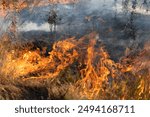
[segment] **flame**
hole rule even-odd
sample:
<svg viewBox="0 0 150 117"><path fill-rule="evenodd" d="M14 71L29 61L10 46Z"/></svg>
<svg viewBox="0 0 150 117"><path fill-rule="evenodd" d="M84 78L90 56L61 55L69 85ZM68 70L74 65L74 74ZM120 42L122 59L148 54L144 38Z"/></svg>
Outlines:
<svg viewBox="0 0 150 117"><path fill-rule="evenodd" d="M1 73L5 74L6 76L11 74L11 77L16 78L20 78L24 80L37 79L54 78L58 77L61 72L65 69L73 64L73 63L78 62L78 66L81 79L77 81L76 85L77 87L81 87L80 90L82 90L79 95L83 96L89 99L93 99L95 97L100 93L101 87L103 82L108 80L109 75L113 78L115 78L116 77L119 70L117 64L109 58L109 55L102 44L103 43L98 43L97 36L99 35L94 32L90 34L85 36L78 40L73 37L68 39L56 42L53 44L52 51L50 51L48 56L45 56L43 52L38 48L35 50L26 49L22 51L19 51L19 52L17 56L19 57L14 57L15 51L16 50L13 50L6 55L7 56L3 66L1 70ZM42 50L45 51L46 48Z"/></svg>
<svg viewBox="0 0 150 117"><path fill-rule="evenodd" d="M76 3L79 1L77 0L43 0L41 1L37 0L30 2L31 1L26 1L18 0L17 2L13 2L7 1L3 3L0 2L0 15L1 17L5 17L8 13L8 9L10 13L11 10L11 12L15 10L17 12L18 12L26 8L32 9L34 7L43 6L47 6L49 4L65 4Z"/></svg>
<svg viewBox="0 0 150 117"><path fill-rule="evenodd" d="M2 62L0 61L1 68L0 73L7 77L11 77L11 78L24 80L39 79L44 79L55 78L59 77L62 72L69 67L73 70L72 66L76 63L76 67L78 71L79 75L74 87L70 87L70 91L75 93L76 91L80 99L98 99L99 94L105 92L102 86L104 82L108 82L109 79L113 79L120 78L120 76L127 72L134 72L136 67L140 66L138 70L146 68L143 64L149 66L149 64L144 63L137 58L136 56L134 60L130 58L124 57L123 62L117 63L110 59L110 57L103 44L99 41L99 37L97 33L93 32L92 34L86 35L79 39L77 39L74 37L59 41L55 42L52 47L52 50L48 52L48 55L45 55L47 48L43 46L42 50L38 49L40 48L32 49L28 46L25 47L25 49L12 49L7 53L3 54L4 58ZM148 54L149 50L149 46L145 46L145 51L143 51L139 54L141 59L146 59L149 63ZM127 64L130 60L130 64ZM135 63L133 64L131 60Z"/></svg>
<svg viewBox="0 0 150 117"><path fill-rule="evenodd" d="M2 72L4 74L11 74L13 78L29 78L27 77L34 78L48 78L55 77L59 74L61 70L65 69L66 67L74 62L74 59L76 59L78 55L77 51L74 49L75 45L76 44L73 44L74 40L71 37L70 39L62 41L57 42L53 45L53 49L50 53L49 51L49 56L47 57L41 54L43 53L37 48L37 49L33 51L25 50L20 53L18 58L13 58L13 56L15 52L15 50L14 50L6 55L7 61L5 65L3 65ZM71 42L69 41L73 41L73 42ZM13 72L11 73L8 72ZM32 75L33 73L33 77Z"/></svg>
<svg viewBox="0 0 150 117"><path fill-rule="evenodd" d="M138 55L134 57L134 62L133 60L134 66L133 70L135 73L140 71L144 69L147 69L149 72L150 75L150 52L149 54L150 50L150 42L146 42L144 46L144 49L140 52L137 54Z"/></svg>
<svg viewBox="0 0 150 117"><path fill-rule="evenodd" d="M78 92L80 92L80 96L84 98L85 97L88 99L96 99L96 95L97 97L99 93L100 93L102 85L103 82L108 80L109 76L110 76L113 78L115 78L117 75L119 68L117 64L109 58L109 54L107 52L104 48L102 44L97 44L97 42L96 37L97 37L95 33L91 33L88 37L89 41L86 51L86 59L82 57L84 57L85 56L80 57L84 59L84 62L80 64L82 64L84 63L86 67L80 71L81 73L82 79L76 83L78 84L76 85L80 86L80 90L83 90ZM80 55L82 55L81 53ZM99 47L96 47L97 46Z"/></svg>

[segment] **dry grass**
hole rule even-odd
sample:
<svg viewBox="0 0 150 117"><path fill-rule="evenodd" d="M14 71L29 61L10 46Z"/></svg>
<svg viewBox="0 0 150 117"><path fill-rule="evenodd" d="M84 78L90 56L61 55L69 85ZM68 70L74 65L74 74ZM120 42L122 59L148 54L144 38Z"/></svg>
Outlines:
<svg viewBox="0 0 150 117"><path fill-rule="evenodd" d="M14 46L10 40L6 36L0 43L0 99L5 100L10 100L8 99L16 100L21 99L25 100L32 99L105 99L118 99L116 100L131 99L131 100L135 99L139 100L144 99L150 99L150 81L149 66L145 63L149 61L149 46L145 46L145 47L140 53L133 57L132 55L123 58L124 63L115 63L107 57L107 53L103 53L97 54L97 52L104 52L98 49L97 45L91 45L91 42L88 46L88 41L81 43L84 39L83 37L78 43L79 45L74 48L81 51L79 53L80 56L76 59L70 58L74 61L62 68L64 69L59 70L59 74L54 77L50 78L44 78L40 77L36 78L30 78L30 75L38 77L37 72L38 71L27 74L27 79L22 78L24 77L16 78L13 77L10 71L4 74L2 68L7 62L5 57L14 49L16 53L12 56L17 58L21 55L17 54L28 46L28 50L34 50L35 46L33 48L32 44L26 44L24 45L16 43L22 46ZM105 63L101 63L95 62L99 64L101 69L98 68L90 58L94 59L94 62L98 57ZM91 50L93 51L93 56L86 57L86 53L85 48L89 48L88 51ZM73 52L68 49L62 56L64 60L68 60L65 54ZM132 66L133 69L121 68L124 66L128 66ZM48 67L45 72L49 72L52 70ZM121 67L118 67L118 64L126 64ZM58 49L63 49L67 47L66 45L64 48L54 49L62 52ZM98 79L91 80L93 77L97 77ZM40 72L40 76L43 72L43 69ZM91 49L91 47L96 47L96 49ZM57 54L55 52L55 58L57 58ZM135 69L138 64L139 68ZM83 45L84 49L80 49ZM85 64L85 62L89 62L89 64ZM72 43L77 42L75 41L71 41ZM88 38L92 35L85 37ZM101 80L102 77L105 80ZM58 42L60 44L64 43ZM73 44L72 48L75 46ZM70 42L66 42L70 44ZM64 65L64 61L62 62Z"/></svg>

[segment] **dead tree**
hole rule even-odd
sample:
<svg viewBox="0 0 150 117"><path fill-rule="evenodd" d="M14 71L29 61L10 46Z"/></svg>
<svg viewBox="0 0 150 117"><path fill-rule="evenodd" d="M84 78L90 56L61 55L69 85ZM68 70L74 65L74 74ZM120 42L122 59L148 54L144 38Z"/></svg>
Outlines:
<svg viewBox="0 0 150 117"><path fill-rule="evenodd" d="M51 32L56 31L56 26L58 17L56 11L54 10L52 10L51 9L50 14L48 18L49 27Z"/></svg>

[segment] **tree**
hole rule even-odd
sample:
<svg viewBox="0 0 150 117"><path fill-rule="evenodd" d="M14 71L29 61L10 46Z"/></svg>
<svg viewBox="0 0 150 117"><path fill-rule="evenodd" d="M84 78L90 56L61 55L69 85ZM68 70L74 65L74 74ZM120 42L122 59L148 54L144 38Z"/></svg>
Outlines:
<svg viewBox="0 0 150 117"><path fill-rule="evenodd" d="M58 17L56 11L55 10L51 10L48 18L48 22L50 26L50 31L52 32L54 28L54 31L56 31L57 17Z"/></svg>
<svg viewBox="0 0 150 117"><path fill-rule="evenodd" d="M17 27L18 23L18 16L21 14L19 13L22 9L26 8L30 8L30 5L33 5L34 8L34 5L38 5L39 4L39 0L2 0L0 4L2 5L3 11L4 9L7 13L7 16L9 17L6 17L6 20L9 19L10 22L11 20L11 23L9 27L9 30L11 38L15 40L16 39L18 38L18 33L17 29L18 31L18 25Z"/></svg>

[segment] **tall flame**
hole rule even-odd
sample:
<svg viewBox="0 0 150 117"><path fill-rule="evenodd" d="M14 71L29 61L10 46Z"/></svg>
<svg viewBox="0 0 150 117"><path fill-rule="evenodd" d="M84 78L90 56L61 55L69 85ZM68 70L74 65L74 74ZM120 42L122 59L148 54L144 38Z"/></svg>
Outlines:
<svg viewBox="0 0 150 117"><path fill-rule="evenodd" d="M66 70L64 69L70 68L71 70L75 70L72 66L76 65L76 68L79 75L76 77L80 77L77 79L73 79L76 81L74 86L69 88L69 92L74 92L73 94L80 97L82 99L98 99L99 94L105 92L102 87L104 82L107 83L111 79L124 78L126 72L135 72L136 66L140 66L136 72L140 71L140 69L146 68L145 65L150 68L148 63L144 63L135 57L135 60L129 59L134 61L133 64L131 60L131 64L124 63L129 60L126 58L123 59L123 63L117 63L110 59L109 55L104 46L100 41L97 33L94 32L90 34L83 37L79 39L75 39L75 37L69 38L65 40L55 42L52 47L51 51L48 52L48 56L46 53L47 48L43 47L41 51L39 48L31 49L29 45L24 47L26 49L11 49L7 52L2 53L4 57L0 63L0 73L4 76L8 78L9 77L16 79L26 80L37 79L50 79L54 78L61 77L61 73ZM145 54L149 56L148 51L149 53L149 46L145 46L145 50L139 54L142 59L146 59L149 64L149 59ZM66 79L69 76L65 76ZM0 48L2 48L1 44ZM74 78L73 76L70 77Z"/></svg>

